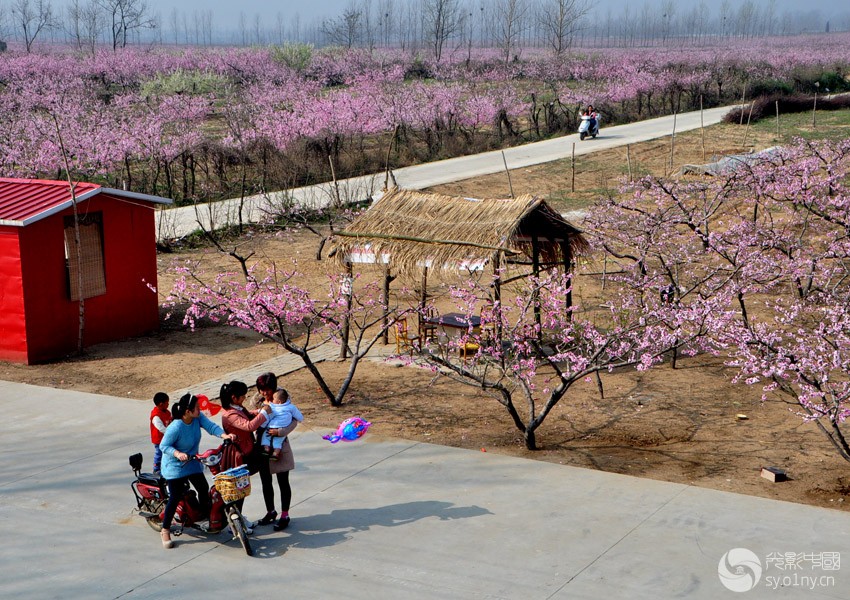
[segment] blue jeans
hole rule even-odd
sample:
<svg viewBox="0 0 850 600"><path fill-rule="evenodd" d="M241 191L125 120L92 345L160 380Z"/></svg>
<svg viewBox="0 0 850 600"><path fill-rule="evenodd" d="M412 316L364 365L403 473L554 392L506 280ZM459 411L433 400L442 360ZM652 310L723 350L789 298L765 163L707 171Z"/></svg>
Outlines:
<svg viewBox="0 0 850 600"><path fill-rule="evenodd" d="M159 444L154 444L154 448L153 471L157 472L160 470L162 457L162 452L160 448Z"/></svg>

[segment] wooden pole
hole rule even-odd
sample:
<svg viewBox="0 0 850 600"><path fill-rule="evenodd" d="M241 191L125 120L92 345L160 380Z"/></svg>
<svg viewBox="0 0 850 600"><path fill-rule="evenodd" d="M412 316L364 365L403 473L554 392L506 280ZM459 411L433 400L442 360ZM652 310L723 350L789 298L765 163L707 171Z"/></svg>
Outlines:
<svg viewBox="0 0 850 600"><path fill-rule="evenodd" d="M339 185L336 177L334 163L331 155L329 153L328 158L330 166L334 188L335 201L337 206L340 206L341 202L340 196Z"/></svg>
<svg viewBox="0 0 850 600"><path fill-rule="evenodd" d="M568 242L561 242L561 249L564 260L563 266L565 275L570 273L570 267L572 260L571 250ZM571 278L570 284L570 288L566 295L565 301L568 312L566 316L568 321L572 321L572 311L570 310L572 306L572 288L573 282Z"/></svg>
<svg viewBox="0 0 850 600"><path fill-rule="evenodd" d="M604 291L605 289L607 274L607 252L603 254L603 260L602 281L601 290Z"/></svg>
<svg viewBox="0 0 850 600"><path fill-rule="evenodd" d="M632 181L632 167L630 151L630 144L627 144L627 159L628 173L628 177L629 181Z"/></svg>
<svg viewBox="0 0 850 600"><path fill-rule="evenodd" d="M819 82L815 82L816 90L815 89L814 100L813 108L812 125L812 129L816 129L816 111L817 95L819 84Z"/></svg>
<svg viewBox="0 0 850 600"><path fill-rule="evenodd" d="M744 139L742 144L742 148L746 151L746 144L751 121L751 116L754 106L754 102L750 104L750 109L748 114L747 123L745 130Z"/></svg>
<svg viewBox="0 0 850 600"><path fill-rule="evenodd" d="M534 314L535 322L537 326L537 338L539 342L542 341L541 314L539 299L539 275L540 271L539 256L539 241L537 235L532 235L532 272L535 279L535 284L533 290Z"/></svg>
<svg viewBox="0 0 850 600"><path fill-rule="evenodd" d="M704 164L706 160L705 135L704 121L703 104L703 97L704 96L700 95L700 109L701 131L702 155L702 160Z"/></svg>
<svg viewBox="0 0 850 600"><path fill-rule="evenodd" d="M494 331L497 348L501 348L503 335L502 324L501 291L501 257L500 253L496 253L493 262L494 284L494 306L493 315L495 323Z"/></svg>
<svg viewBox="0 0 850 600"><path fill-rule="evenodd" d="M571 166L571 191L575 193L575 142L572 143Z"/></svg>
<svg viewBox="0 0 850 600"><path fill-rule="evenodd" d="M352 305L353 287L353 268L351 262L346 262L346 274L344 286L341 286L341 290L346 296L346 312L342 326L340 351L339 358L343 360L347 358L348 354L348 345L350 325L350 321L349 317Z"/></svg>
<svg viewBox="0 0 850 600"><path fill-rule="evenodd" d="M504 151L501 152L506 173L509 185L510 194L510 198L514 198L514 192L512 186L512 182L510 172L508 168Z"/></svg>
<svg viewBox="0 0 850 600"><path fill-rule="evenodd" d="M743 115L745 99L746 89L746 82L743 87L742 96L741 106L740 110L741 110L740 116L739 125L743 125Z"/></svg>
<svg viewBox="0 0 850 600"><path fill-rule="evenodd" d="M671 174L673 170L674 158L674 153L675 137L677 121L677 113L674 112L674 119L673 128L671 136L670 166L669 171Z"/></svg>
<svg viewBox="0 0 850 600"><path fill-rule="evenodd" d="M390 268L387 263L384 268L384 276L382 302L383 314L382 320L383 334L382 338L384 346L389 344L389 299L391 278L390 273Z"/></svg>
<svg viewBox="0 0 850 600"><path fill-rule="evenodd" d="M428 266L423 267L423 272L421 284L419 311L418 322L418 333L421 342L424 331L423 326L423 322L427 301L427 292Z"/></svg>
<svg viewBox="0 0 850 600"><path fill-rule="evenodd" d="M781 141L780 140L780 127L779 106L779 102L777 99L775 102L776 118L777 138L777 142Z"/></svg>

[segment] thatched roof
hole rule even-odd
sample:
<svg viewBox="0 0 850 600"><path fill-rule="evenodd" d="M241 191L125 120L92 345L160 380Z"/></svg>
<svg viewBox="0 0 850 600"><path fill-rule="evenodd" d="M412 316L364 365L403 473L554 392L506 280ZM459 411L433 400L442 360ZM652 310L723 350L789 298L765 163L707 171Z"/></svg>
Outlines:
<svg viewBox="0 0 850 600"><path fill-rule="evenodd" d="M379 199L344 230L331 237L332 254L339 263L352 262L389 263L394 275L413 275L421 272L423 265L435 270L450 271L482 268L500 254L510 259L531 260L533 237L538 241L540 261L544 263L563 262L565 248L570 258L586 250L587 244L579 230L565 220L542 199L527 195L512 199L472 199L395 188Z"/></svg>

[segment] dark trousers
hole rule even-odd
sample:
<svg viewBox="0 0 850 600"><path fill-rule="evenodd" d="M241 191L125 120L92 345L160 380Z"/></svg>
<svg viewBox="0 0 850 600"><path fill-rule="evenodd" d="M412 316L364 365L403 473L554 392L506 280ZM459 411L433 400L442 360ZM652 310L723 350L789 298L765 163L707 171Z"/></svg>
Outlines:
<svg viewBox="0 0 850 600"><path fill-rule="evenodd" d="M177 506L184 496L189 487L190 483L195 489L197 493L202 515L209 515L211 504L209 493L209 485L203 472L179 478L166 480L168 490L169 498L165 508L162 525L163 530L170 528Z"/></svg>
<svg viewBox="0 0 850 600"><path fill-rule="evenodd" d="M261 481L264 500L267 512L275 511L275 497L272 476L269 466L269 461L264 456L259 466L260 466L259 472ZM289 479L289 471L277 473L277 479L281 494L281 504L283 512L288 512L290 507L292 494Z"/></svg>

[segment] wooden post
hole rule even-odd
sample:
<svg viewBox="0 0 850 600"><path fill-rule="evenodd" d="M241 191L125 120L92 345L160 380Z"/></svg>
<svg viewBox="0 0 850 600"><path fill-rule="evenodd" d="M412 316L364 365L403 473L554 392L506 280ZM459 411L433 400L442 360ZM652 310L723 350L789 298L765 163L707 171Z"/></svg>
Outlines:
<svg viewBox="0 0 850 600"><path fill-rule="evenodd" d="M564 241L560 242L562 254L564 258L564 263L563 265L565 276L571 272L570 266L572 262L571 250L570 247L569 242ZM567 317L568 321L572 321L572 311L570 310L572 306L572 293L573 281L571 278L570 285L570 289L567 293L565 298L566 308L568 310Z"/></svg>
<svg viewBox="0 0 850 600"><path fill-rule="evenodd" d="M493 316L495 323L494 331L496 347L501 348L503 333L502 326L501 287L501 275L500 271L501 257L500 253L496 253L493 261L494 283L494 305Z"/></svg>
<svg viewBox="0 0 850 600"><path fill-rule="evenodd" d="M504 151L501 152L503 161L507 175L509 186L510 194L510 198L514 198L514 192L512 186L511 176L508 168Z"/></svg>
<svg viewBox="0 0 850 600"><path fill-rule="evenodd" d="M746 83L744 83L742 94L741 109L740 107L741 112L740 116L739 125L743 125L743 115L745 99L746 89Z"/></svg>
<svg viewBox="0 0 850 600"><path fill-rule="evenodd" d="M575 142L572 143L571 166L571 192L575 192Z"/></svg>
<svg viewBox="0 0 850 600"><path fill-rule="evenodd" d="M340 196L339 185L336 177L334 163L331 155L329 153L328 158L330 166L334 188L334 192L336 204L336 206L340 206L341 202Z"/></svg>
<svg viewBox="0 0 850 600"><path fill-rule="evenodd" d="M601 290L604 291L605 289L607 274L607 252L603 254L603 260L602 281Z"/></svg>
<svg viewBox="0 0 850 600"><path fill-rule="evenodd" d="M384 276L382 302L383 312L382 322L383 332L383 345L389 345L389 330L388 326L389 316L389 298L391 278L389 264L386 264L384 268Z"/></svg>
<svg viewBox="0 0 850 600"><path fill-rule="evenodd" d="M700 109L701 131L702 155L702 160L704 164L706 160L705 137L704 119L703 106L703 97L704 96L700 95Z"/></svg>
<svg viewBox="0 0 850 600"><path fill-rule="evenodd" d="M425 312L427 300L427 291L428 267L424 265L421 286L419 310L419 313L417 321L418 325L418 329L417 334L420 338L421 341L424 333L423 324L423 320Z"/></svg>
<svg viewBox="0 0 850 600"><path fill-rule="evenodd" d="M777 142L781 141L780 140L780 127L779 106L779 102L777 99L775 102L776 117L777 137Z"/></svg>
<svg viewBox="0 0 850 600"><path fill-rule="evenodd" d="M627 144L627 155L628 175L628 179L631 183L632 179L632 168L630 152L630 144Z"/></svg>
<svg viewBox="0 0 850 600"><path fill-rule="evenodd" d="M812 129L816 129L816 111L817 95L819 87L819 82L815 82L815 89L813 109L812 125Z"/></svg>
<svg viewBox="0 0 850 600"><path fill-rule="evenodd" d="M539 299L539 275L540 271L539 258L539 240L537 235L532 235L532 272L535 279L535 285L533 289L534 314L535 322L537 326L537 336L538 342L542 342L541 313Z"/></svg>
<svg viewBox="0 0 850 600"><path fill-rule="evenodd" d="M677 121L677 113L674 112L674 119L673 128L671 136L671 141L670 162L669 171L671 174L673 170L674 158L674 149L675 137Z"/></svg>
<svg viewBox="0 0 850 600"><path fill-rule="evenodd" d="M747 125L746 125L744 137L742 145L742 149L746 152L746 144L751 121L751 116L754 105L754 101L750 105L750 109L748 114Z"/></svg>
<svg viewBox="0 0 850 600"><path fill-rule="evenodd" d="M340 289L346 296L346 313L342 324L341 341L341 345L339 355L340 360L346 359L348 355L348 346L350 323L349 317L352 305L353 287L353 270L351 262L346 262L346 275L343 284Z"/></svg>

